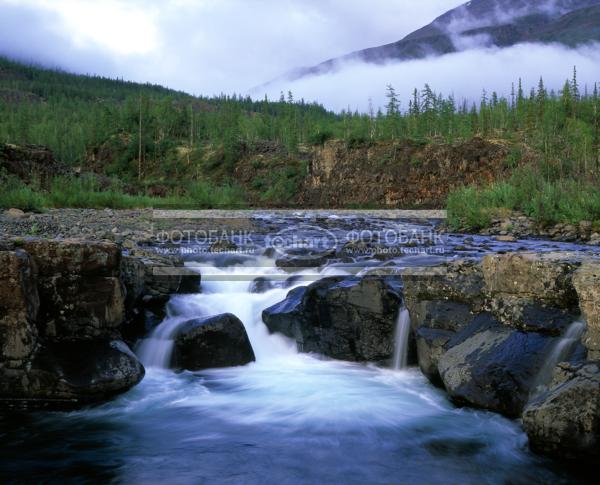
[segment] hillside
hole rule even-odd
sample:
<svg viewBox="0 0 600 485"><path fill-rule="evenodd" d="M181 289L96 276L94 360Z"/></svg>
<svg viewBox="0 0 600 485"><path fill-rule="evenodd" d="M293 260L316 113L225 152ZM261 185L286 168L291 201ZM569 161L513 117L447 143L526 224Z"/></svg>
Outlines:
<svg viewBox="0 0 600 485"><path fill-rule="evenodd" d="M356 61L377 64L393 61L411 60L447 54L469 49L475 46L485 47L489 46L506 47L525 42L544 43L560 43L572 47L600 40L600 2L596 0L564 0L552 2L525 0L473 0L440 16L431 23L408 35L399 41L354 52L342 57L328 60L316 66L298 69L285 75L285 80L296 80L307 76L323 74L337 70L342 63Z"/></svg>
<svg viewBox="0 0 600 485"><path fill-rule="evenodd" d="M579 86L575 72L560 92L548 91L542 82L529 92L517 79L515 94L509 100L494 93L486 94L477 106L435 93L429 86L414 91L408 112L399 112L397 94L389 88L387 110L374 115L344 112L332 113L315 104L294 100L292 92L276 102L231 96L204 99L160 87L51 71L2 60L0 68L0 156L0 208L20 207L39 210L44 207L335 207L444 208L449 200L457 225L484 226L493 212L502 209L517 210L542 221L600 220L600 99L597 86Z"/></svg>

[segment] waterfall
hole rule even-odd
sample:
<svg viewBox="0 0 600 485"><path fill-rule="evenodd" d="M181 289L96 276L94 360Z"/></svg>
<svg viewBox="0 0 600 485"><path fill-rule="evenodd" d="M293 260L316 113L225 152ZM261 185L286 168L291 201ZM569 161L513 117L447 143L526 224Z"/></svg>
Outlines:
<svg viewBox="0 0 600 485"><path fill-rule="evenodd" d="M586 328L586 323L579 321L571 324L560 338L554 345L548 354L545 361L536 378L536 384L533 388L533 393L537 394L546 390L548 385L552 379L554 370L559 363L567 360L571 357L577 346Z"/></svg>
<svg viewBox="0 0 600 485"><path fill-rule="evenodd" d="M250 293L249 289L250 283L248 275L267 276L281 273L276 268L270 267L251 268L242 266L226 268L219 268L211 266L203 266L202 271L203 275L202 294L176 296L172 298L168 306L168 316L148 337L141 341L136 350L141 361L147 367L168 368L170 364L176 335L179 328L187 321L227 313L235 314L243 323L255 354L257 362L297 354L296 343L280 335L271 335L262 320L262 311L267 308L283 300L292 288L276 288L262 294Z"/></svg>
<svg viewBox="0 0 600 485"><path fill-rule="evenodd" d="M174 342L174 338L178 329L186 320L185 318L175 317L171 318L167 317L148 337L141 341L137 349L137 353L143 365L146 367L169 368Z"/></svg>
<svg viewBox="0 0 600 485"><path fill-rule="evenodd" d="M408 345L410 330L410 316L407 309L403 308L400 312L397 319L395 334L395 342L393 362L393 369L398 370L407 367L408 353Z"/></svg>

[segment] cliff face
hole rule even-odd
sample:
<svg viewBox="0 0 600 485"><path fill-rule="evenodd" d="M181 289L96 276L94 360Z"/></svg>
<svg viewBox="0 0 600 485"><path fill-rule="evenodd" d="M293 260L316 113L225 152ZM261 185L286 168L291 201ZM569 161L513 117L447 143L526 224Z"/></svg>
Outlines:
<svg viewBox="0 0 600 485"><path fill-rule="evenodd" d="M449 190L463 184L490 182L507 175L509 170L505 161L509 153L508 147L502 143L476 138L467 142L456 145L438 143L419 145L412 142L376 143L349 148L343 142L337 141L328 142L322 147L315 149L308 168L308 173L299 196L300 204L304 206L337 208L344 207L371 206L395 208L444 208Z"/></svg>

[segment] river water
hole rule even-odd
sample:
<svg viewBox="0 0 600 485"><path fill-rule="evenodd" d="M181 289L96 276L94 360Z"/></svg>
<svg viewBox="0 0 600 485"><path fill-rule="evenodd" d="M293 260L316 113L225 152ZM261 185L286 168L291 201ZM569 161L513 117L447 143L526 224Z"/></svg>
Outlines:
<svg viewBox="0 0 600 485"><path fill-rule="evenodd" d="M282 337L270 335L261 320L261 310L284 299L290 288L276 288L261 294L250 293L247 275L282 276L284 272L266 263L265 257L250 257L224 266L202 259L202 293L172 297L165 321L135 349L147 368L146 377L136 388L106 404L74 412L0 413L0 477L4 483L19 479L44 482L187 483L357 483L442 483L446 484L513 483L573 483L575 479L553 462L530 453L521 424L484 411L456 408L441 391L430 385L417 369L394 370L327 360L314 355L298 354L293 344ZM233 312L244 322L258 361L245 367L177 373L167 368L171 346L168 338L179 323L190 318ZM342 264L311 272L313 278L349 272Z"/></svg>

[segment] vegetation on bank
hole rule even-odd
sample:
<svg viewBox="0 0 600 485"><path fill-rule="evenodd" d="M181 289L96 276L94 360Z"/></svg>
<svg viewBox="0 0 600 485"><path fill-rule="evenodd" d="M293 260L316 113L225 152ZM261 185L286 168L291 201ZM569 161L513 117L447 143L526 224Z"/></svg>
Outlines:
<svg viewBox="0 0 600 485"><path fill-rule="evenodd" d="M349 149L381 142L395 144L404 141L458 143L476 136L501 140L513 147L505 163L516 173L508 180L487 185L459 188L448 199L451 223L455 228L472 229L485 226L496 211L519 210L543 223L600 219L597 200L600 171L600 99L597 86L580 86L575 71L559 92L546 90L542 79L536 88L527 91L518 80L507 98L484 91L478 103L470 103L437 93L429 86L414 91L407 107L402 105L392 85L388 87L386 107L366 113L350 112L332 113L317 104L295 99L291 92L274 101L237 96L198 97L156 86L78 75L26 66L0 58L0 142L49 146L58 159L72 166L117 180L109 190L89 187L82 179L58 180L46 192L13 184L0 195L0 206L97 206L130 207L195 205L199 207L238 207L248 201L248 191L258 192L258 201L267 205L292 205L306 174L306 152L332 139L343 140ZM261 174L250 173L240 164L243 158Z"/></svg>
<svg viewBox="0 0 600 485"><path fill-rule="evenodd" d="M499 181L484 187L469 186L458 189L450 194L447 205L449 218L449 226L457 230L479 230L490 226L493 219L505 217L508 211L516 211L532 218L542 226L549 226L559 223L577 223L581 221L596 222L595 226L600 228L600 191L596 183L575 180L568 178L547 178L534 167L529 166L518 169L507 181Z"/></svg>
<svg viewBox="0 0 600 485"><path fill-rule="evenodd" d="M0 185L4 186L0 194L0 209L17 208L30 211L40 211L46 208L103 208L122 209L145 208L186 209L206 209L226 207L239 209L247 206L243 194L239 188L232 186L214 186L207 182L194 182L187 185L181 192L163 197L155 197L144 195L126 193L117 183L105 188L91 177L76 178L70 177L56 177L49 190L25 184L14 178L0 177Z"/></svg>

